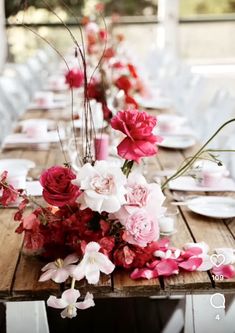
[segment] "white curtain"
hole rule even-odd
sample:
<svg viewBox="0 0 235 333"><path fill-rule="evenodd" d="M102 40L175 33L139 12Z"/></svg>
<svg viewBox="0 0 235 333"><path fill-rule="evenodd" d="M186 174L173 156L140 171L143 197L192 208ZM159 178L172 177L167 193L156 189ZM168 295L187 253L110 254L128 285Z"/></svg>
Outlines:
<svg viewBox="0 0 235 333"><path fill-rule="evenodd" d="M0 47L0 74L2 70L6 60L7 52L7 43L6 39L5 20L5 13L4 0L0 0Z"/></svg>

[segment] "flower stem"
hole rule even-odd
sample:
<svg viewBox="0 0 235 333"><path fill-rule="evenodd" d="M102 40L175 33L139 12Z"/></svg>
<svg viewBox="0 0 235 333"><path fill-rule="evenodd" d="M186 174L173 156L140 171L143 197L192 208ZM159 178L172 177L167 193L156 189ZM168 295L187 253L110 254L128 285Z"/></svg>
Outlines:
<svg viewBox="0 0 235 333"><path fill-rule="evenodd" d="M75 282L76 282L75 278L72 278L71 285L71 289L74 289L75 287Z"/></svg>
<svg viewBox="0 0 235 333"><path fill-rule="evenodd" d="M125 161L121 169L122 169L123 174L126 175L127 179L131 171L134 164L134 161L130 160L125 160Z"/></svg>
<svg viewBox="0 0 235 333"><path fill-rule="evenodd" d="M174 179L178 178L178 177L183 175L192 165L204 152L215 151L235 151L233 150L211 150L213 149L204 150L209 143L214 139L221 130L229 124L233 122L235 122L235 118L233 118L229 120L221 125L206 142L189 160L188 162L181 167L170 177L162 184L162 190L165 189L169 182Z"/></svg>

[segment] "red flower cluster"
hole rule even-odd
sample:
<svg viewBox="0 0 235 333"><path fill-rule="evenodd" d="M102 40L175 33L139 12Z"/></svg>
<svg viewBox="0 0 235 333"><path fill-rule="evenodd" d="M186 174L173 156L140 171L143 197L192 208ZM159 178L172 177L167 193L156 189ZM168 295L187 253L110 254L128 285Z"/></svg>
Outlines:
<svg viewBox="0 0 235 333"><path fill-rule="evenodd" d="M72 205L59 208L55 213L51 207L43 208L39 207L29 215L23 218L22 214L15 214L15 220L20 222L20 224L16 230L16 232L20 233L24 232L24 244L25 248L42 253L43 256L54 258L61 256L63 257L72 252L76 252L80 255L82 250L81 248L82 242L87 243L91 241L101 242L101 245L106 253L110 252L112 240L110 239L105 240L104 234L101 227L102 216L99 214L89 209L80 210L78 204Z"/></svg>
<svg viewBox="0 0 235 333"><path fill-rule="evenodd" d="M84 79L84 75L82 71L78 69L72 69L67 72L65 76L66 83L68 84L70 88L79 88L83 85Z"/></svg>

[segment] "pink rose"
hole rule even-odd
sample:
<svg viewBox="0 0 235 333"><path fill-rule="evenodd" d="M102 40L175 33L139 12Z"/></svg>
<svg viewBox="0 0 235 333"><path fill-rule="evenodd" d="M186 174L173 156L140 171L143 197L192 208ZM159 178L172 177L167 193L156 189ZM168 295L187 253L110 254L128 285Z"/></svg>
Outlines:
<svg viewBox="0 0 235 333"><path fill-rule="evenodd" d="M122 111L118 112L116 116L112 118L111 122L111 126L115 129L120 131L128 136L117 146L119 156L128 160L133 160L139 162L141 157L151 156L157 154L157 147L156 143L161 141L161 138L156 136L152 134L152 131L156 125L157 121L155 117L149 115L143 111L142 112L135 109L136 110L130 110Z"/></svg>
<svg viewBox="0 0 235 333"><path fill-rule="evenodd" d="M160 185L153 183L148 184L144 176L136 172L132 172L129 176L125 187L127 192L125 196L126 202L119 211L114 214L115 219L123 219L128 217L128 215L135 211L138 208L143 208L147 211L149 215L158 217L164 213L165 209L166 208L162 207L165 197L161 189Z"/></svg>
<svg viewBox="0 0 235 333"><path fill-rule="evenodd" d="M159 236L159 229L157 220L153 218L143 209L137 209L124 220L121 219L120 222L124 225L125 229L123 236L123 239L130 244L137 245L141 247L146 247L148 243L158 240Z"/></svg>
<svg viewBox="0 0 235 333"><path fill-rule="evenodd" d="M69 84L70 88L78 88L82 86L84 79L84 75L82 71L78 69L73 69L68 71L65 77L66 79L66 83Z"/></svg>
<svg viewBox="0 0 235 333"><path fill-rule="evenodd" d="M69 168L65 167L57 166L53 166L42 173L40 178L40 182L43 188L43 197L49 204L60 207L65 205L74 203L78 196L79 196L80 192L79 188L70 182L77 177Z"/></svg>

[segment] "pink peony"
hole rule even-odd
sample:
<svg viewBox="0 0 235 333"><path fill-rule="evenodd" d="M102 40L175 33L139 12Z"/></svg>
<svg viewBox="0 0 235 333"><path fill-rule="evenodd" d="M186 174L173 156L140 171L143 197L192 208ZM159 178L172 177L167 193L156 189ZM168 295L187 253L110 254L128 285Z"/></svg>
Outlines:
<svg viewBox="0 0 235 333"><path fill-rule="evenodd" d="M79 188L71 183L72 180L76 178L75 174L69 168L65 167L57 166L53 166L42 173L40 178L40 182L43 188L43 196L46 201L50 204L54 206L60 207L65 205L74 203L78 196L79 196L80 192Z"/></svg>
<svg viewBox="0 0 235 333"><path fill-rule="evenodd" d="M143 111L141 112L135 109L136 110L130 110L122 111L118 112L116 116L112 118L111 123L113 128L122 132L127 136L117 147L119 156L128 160L139 162L141 157L154 156L157 152L157 148L156 143L160 142L160 138L152 134L152 132L157 122L156 118L147 114L147 113Z"/></svg>
<svg viewBox="0 0 235 333"><path fill-rule="evenodd" d="M125 230L123 234L123 239L127 242L131 244L137 245L141 247L146 247L149 242L156 241L159 237L159 229L157 220L153 218L142 208L138 208L131 214L126 218L124 220L120 219L120 222L125 226Z"/></svg>

